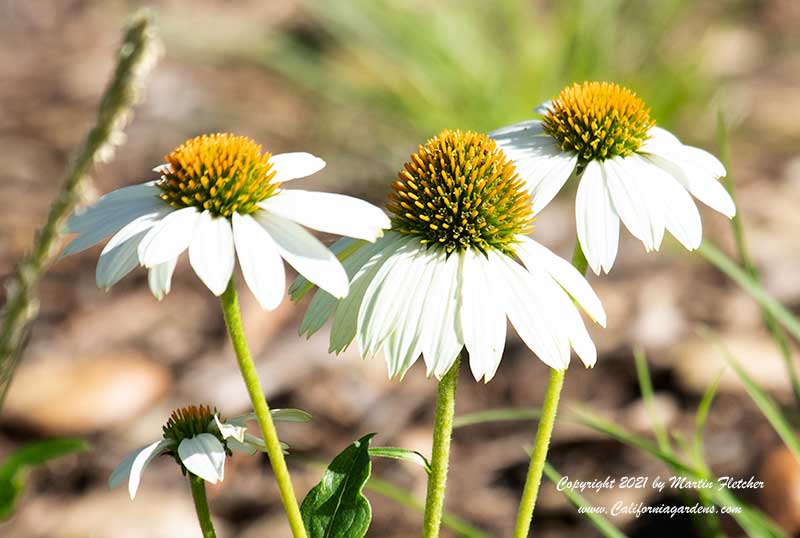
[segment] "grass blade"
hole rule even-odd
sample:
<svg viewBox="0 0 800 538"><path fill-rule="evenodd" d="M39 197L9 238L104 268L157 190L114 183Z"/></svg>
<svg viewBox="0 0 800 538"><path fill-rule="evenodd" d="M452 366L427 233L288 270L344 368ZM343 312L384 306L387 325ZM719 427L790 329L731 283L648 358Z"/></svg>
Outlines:
<svg viewBox="0 0 800 538"><path fill-rule="evenodd" d="M571 488L567 487L560 490L574 506L579 509L580 514L585 516L601 534L607 538L627 538L625 534L618 529L606 518L602 515L590 511L591 506L589 502L578 493ZM545 474L552 483L557 485L563 476L550 464L546 463L544 469Z"/></svg>

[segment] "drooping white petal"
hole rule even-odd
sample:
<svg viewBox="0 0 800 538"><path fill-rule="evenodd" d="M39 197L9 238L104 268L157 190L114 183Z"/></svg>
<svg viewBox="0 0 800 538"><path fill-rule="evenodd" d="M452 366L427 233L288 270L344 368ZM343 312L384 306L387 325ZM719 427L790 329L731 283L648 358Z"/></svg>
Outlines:
<svg viewBox="0 0 800 538"><path fill-rule="evenodd" d="M357 334L359 312L367 290L385 263L392 258L395 253L402 248L410 248L411 241L397 233L389 232L375 243L374 250L368 260L361 265L351 280L349 294L336 305L331 332L329 352L340 353L351 343Z"/></svg>
<svg viewBox="0 0 800 538"><path fill-rule="evenodd" d="M532 197L532 209L535 215L548 204L560 190L574 171L577 163L577 154L563 151L552 137L544 133L539 120L530 120L491 132L490 136L496 140L498 146L514 163L517 171L526 183Z"/></svg>
<svg viewBox="0 0 800 538"><path fill-rule="evenodd" d="M507 322L502 300L492 290L492 280L498 276L487 274L485 270L486 260L484 256L469 249L460 254L461 274L459 324L464 343L469 353L470 368L477 382L484 378L487 383L494 375L501 360L505 344Z"/></svg>
<svg viewBox="0 0 800 538"><path fill-rule="evenodd" d="M68 219L65 229L65 233L84 233L103 225L107 226L115 222L122 222L118 229L129 222L140 216L169 206L158 197L160 192L151 182L150 182L117 189L101 197L93 204L85 208L80 209Z"/></svg>
<svg viewBox="0 0 800 538"><path fill-rule="evenodd" d="M138 245L148 230L154 226L160 215L144 215L134 220L117 232L105 246L101 253L96 270L96 282L98 287L108 289L131 271L138 266Z"/></svg>
<svg viewBox="0 0 800 538"><path fill-rule="evenodd" d="M407 241L391 255L377 272L365 291L358 313L357 324L357 330L358 342L362 357L370 357L376 353L393 330L396 322L400 315L400 306L406 293L406 288L413 263L418 252L423 247L417 243Z"/></svg>
<svg viewBox="0 0 800 538"><path fill-rule="evenodd" d="M69 255L81 252L93 246L109 236L117 233L127 226L133 223L156 222L174 210L170 207L165 205L159 199L157 207L123 209L116 213L109 215L102 220L97 222L94 227L85 230L68 245L61 254L62 258Z"/></svg>
<svg viewBox="0 0 800 538"><path fill-rule="evenodd" d="M201 214L193 207L187 207L171 212L151 228L140 243L138 249L140 263L148 268L171 260L181 255L189 246L194 234L195 227Z"/></svg>
<svg viewBox="0 0 800 538"><path fill-rule="evenodd" d="M272 181L274 183L280 183L299 178L306 177L315 173L324 168L326 164L325 161L309 153L303 152L292 152L274 155L269 159L276 173Z"/></svg>
<svg viewBox="0 0 800 538"><path fill-rule="evenodd" d="M561 334L566 334L570 344L584 364L589 368L596 363L597 357L596 348L574 303L564 289L548 274L542 268L534 267L528 271L538 295L541 299L541 303L547 310L551 327L555 327Z"/></svg>
<svg viewBox="0 0 800 538"><path fill-rule="evenodd" d="M370 203L350 196L329 193L298 190L284 190L262 202L260 206L268 211L309 228L324 232L366 240L372 242L382 235L382 230L390 227L390 220L383 211Z"/></svg>
<svg viewBox="0 0 800 538"><path fill-rule="evenodd" d="M218 439L214 435L207 433L202 433L191 438L182 440L178 447L178 455L187 470L212 484L222 481L224 477L225 449Z"/></svg>
<svg viewBox="0 0 800 538"><path fill-rule="evenodd" d="M665 224L668 231L682 244L690 251L698 248L702 240L702 224L699 212L694 202L684 186L680 184L676 178L660 167L647 157L637 157L647 163L649 169L647 177L651 179L650 185L662 205Z"/></svg>
<svg viewBox="0 0 800 538"><path fill-rule="evenodd" d="M578 185L576 200L576 221L578 238L589 265L596 274L600 274L601 270L607 272L611 270L617 254L619 235L619 218L612 205L605 178L605 173L597 162L591 161L587 166Z"/></svg>
<svg viewBox="0 0 800 538"><path fill-rule="evenodd" d="M309 304L299 330L300 335L310 336L318 331L328 319L332 316L339 306L339 301L327 292L323 290L317 290ZM379 243L367 243L360 240L361 245L350 255L342 259L338 254L336 259L340 259L350 281L350 288L348 296L352 296L356 292L353 279L361 268L380 247Z"/></svg>
<svg viewBox="0 0 800 538"><path fill-rule="evenodd" d="M656 153L660 154L664 152L670 152L683 145L675 135L665 129L655 126L648 131L648 138L637 151L640 153Z"/></svg>
<svg viewBox="0 0 800 538"><path fill-rule="evenodd" d="M215 296L219 296L225 291L233 272L235 261L233 234L230 221L226 218L213 216L209 211L203 211L197 220L193 237L189 246L189 257L190 263L196 274Z"/></svg>
<svg viewBox="0 0 800 538"><path fill-rule="evenodd" d="M529 272L507 256L491 250L489 254L489 269L496 279L498 289L502 294L506 312L510 321L526 346L530 349L546 364L552 368L560 370L567 368L569 361L569 342L563 328L557 325L557 321L549 317L553 311L543 299Z"/></svg>
<svg viewBox="0 0 800 538"><path fill-rule="evenodd" d="M646 172L641 167L636 159L615 157L604 161L601 165L605 173L606 182L614 208L624 224L633 235L642 241L648 251L658 250L663 237L664 225L661 209L655 205L643 177Z"/></svg>
<svg viewBox="0 0 800 538"><path fill-rule="evenodd" d="M263 309L273 310L279 306L282 301L285 290L285 271L278 247L264 228L249 215L241 215L235 212L232 219L234 244L245 281Z"/></svg>
<svg viewBox="0 0 800 538"><path fill-rule="evenodd" d="M342 237L327 248L344 264L344 261L352 255L360 250L368 242L347 237ZM288 291L292 301L297 302L314 289L314 285L301 275L300 274L290 286Z"/></svg>
<svg viewBox="0 0 800 538"><path fill-rule="evenodd" d="M347 295L349 286L346 272L335 256L318 240L296 223L262 210L255 213L254 218L271 236L283 258L302 275L337 298L341 298Z"/></svg>
<svg viewBox="0 0 800 538"><path fill-rule="evenodd" d="M520 242L517 251L518 256L529 270L539 268L545 272L559 284L569 295L573 297L592 319L602 326L606 326L606 314L600 300L585 278L574 266L545 247L528 237L519 237Z"/></svg>
<svg viewBox="0 0 800 538"><path fill-rule="evenodd" d="M222 422L215 413L213 420L217 428L224 439L234 439L243 443L247 429L246 427L229 422Z"/></svg>
<svg viewBox="0 0 800 538"><path fill-rule="evenodd" d="M726 170L714 157L700 149L687 146L681 146L667 151L647 154L647 158L652 162L672 175L695 197L706 205L732 219L736 212L735 202L719 180Z"/></svg>
<svg viewBox="0 0 800 538"><path fill-rule="evenodd" d="M393 331L388 338L384 346L384 351L388 365L390 378L403 377L408 370L422 353L422 344L421 340L423 312L426 298L430 292L434 274L439 268L438 257L424 249L419 249L405 277L406 282L405 291L398 305L398 317Z"/></svg>
<svg viewBox="0 0 800 538"><path fill-rule="evenodd" d="M423 356L427 369L427 376L433 375L440 380L450 369L464 346L459 329L459 311L461 307L459 296L461 281L459 269L459 258L456 254L447 257L442 248L434 252L436 268L423 311L423 315L421 340Z"/></svg>
<svg viewBox="0 0 800 538"><path fill-rule="evenodd" d="M151 267L148 271L148 285L151 292L156 299L160 301L170 292L173 273L177 264L178 259L177 257L165 262Z"/></svg>
<svg viewBox="0 0 800 538"><path fill-rule="evenodd" d="M112 474L109 480L109 486L114 487L122 481L125 475L129 476L128 487L129 494L131 499L135 498L141 479L143 473L147 465L156 457L172 449L175 441L162 439L139 450L131 460L126 458Z"/></svg>

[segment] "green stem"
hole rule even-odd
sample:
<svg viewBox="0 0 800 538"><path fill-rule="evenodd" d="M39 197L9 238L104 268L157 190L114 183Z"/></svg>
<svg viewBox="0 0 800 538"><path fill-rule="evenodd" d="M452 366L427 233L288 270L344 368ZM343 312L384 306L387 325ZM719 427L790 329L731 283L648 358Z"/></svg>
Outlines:
<svg viewBox="0 0 800 538"><path fill-rule="evenodd" d="M26 342L30 325L38 314L37 288L48 268L55 259L66 221L80 203L88 186L92 166L105 154L108 161L112 143L132 116L133 107L139 101L140 89L161 48L151 16L145 11L134 16L125 32L114 73L103 95L95 123L77 154L71 161L65 173L61 188L51 206L44 225L37 233L31 251L19 263L14 274L5 284L7 289L6 300L0 312L0 402L1 406Z"/></svg>
<svg viewBox="0 0 800 538"><path fill-rule="evenodd" d="M431 465L431 471L429 475L423 525L423 538L438 538L444 509L444 503L455 406L455 398L460 362L459 355L448 372L438 384Z"/></svg>
<svg viewBox="0 0 800 538"><path fill-rule="evenodd" d="M216 538L216 534L213 525L206 495L205 482L203 479L193 474L189 473L189 480L192 494L198 519L202 532L204 538Z"/></svg>
<svg viewBox="0 0 800 538"><path fill-rule="evenodd" d="M227 288L220 298L226 323L236 355L239 366L264 438L269 458L294 538L306 538L306 532L283 453L265 396L245 337L234 280L232 277Z"/></svg>
<svg viewBox="0 0 800 538"><path fill-rule="evenodd" d="M541 483L547 455L556 417L558 405L566 371L551 369L536 436L522 497L520 502L514 534L514 538L527 538L530 530L534 509ZM583 275L586 271L588 264L580 245L577 241L571 264Z"/></svg>

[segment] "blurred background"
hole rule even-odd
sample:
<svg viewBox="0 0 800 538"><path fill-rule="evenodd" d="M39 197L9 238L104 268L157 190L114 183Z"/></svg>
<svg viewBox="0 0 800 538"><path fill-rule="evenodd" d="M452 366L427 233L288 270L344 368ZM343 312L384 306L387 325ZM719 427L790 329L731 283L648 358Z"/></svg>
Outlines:
<svg viewBox="0 0 800 538"><path fill-rule="evenodd" d="M205 132L228 131L251 136L272 152L304 150L324 157L329 166L297 187L355 194L382 205L391 180L416 146L445 127L486 130L532 117L532 109L571 81L611 80L631 87L651 106L654 118L686 142L719 154L717 130L720 111L730 126L731 171L750 248L766 288L788 307L800 307L800 6L796 0L495 0L185 1L153 1L166 52L147 82L145 97L113 162L96 167L93 184L97 193L154 178L150 169L183 140ZM56 436L87 438L91 451L58 460L34 471L15 515L0 526L3 538L199 537L188 488L172 459L161 458L151 466L133 503L123 489L107 491L108 472L130 451L155 439L172 409L190 403L213 404L228 416L246 411L249 402L227 340L217 304L184 262L178 267L172 293L160 304L148 294L144 271L136 271L106 294L93 284L99 247L57 262L41 284L42 310L0 417L0 460L25 442ZM563 404L581 403L637 432L649 433L651 421L639 393L632 349L643 347L652 370L658 416L672 430L690 435L698 400L725 363L695 331L701 324L715 329L758 383L784 404L792 398L781 355L763 326L757 303L703 260L667 238L660 255L646 255L641 244L623 231L618 261L611 276L590 279L607 308L609 328L592 332L601 354L595 369L586 371L576 360L567 377ZM60 185L65 166L91 126L127 15L145 3L119 0L0 0L0 278L5 279L31 244ZM289 461L300 496L318 481L322 471L304 462L329 459L362 434L379 431L375 444L401 446L429 453L435 386L418 363L403 382L388 381L383 361L362 362L350 351L337 358L327 354L327 328L305 342L296 335L304 307L285 302L275 313L262 312L248 292L242 292L244 319L272 407L300 407L315 415L312 424L279 426L294 455ZM743 498L767 512L792 535L800 531L800 470L733 374L725 372L708 422L707 457L714 474L765 479L766 488L741 492ZM447 507L493 537L510 536L536 424L524 421L465 427L455 433ZM290 536L266 459L237 457L229 461L225 482L208 490L220 537ZM571 423L558 424L550 460L572 480L670 473L657 460ZM478 384L463 370L456 413L540 405L548 370L511 333L502 367L490 385ZM548 482L536 511L537 537L597 537L598 533ZM538 215L536 239L568 259L574 244L574 203L568 191ZM368 536L395 538L419 535L421 515L370 491L375 518ZM631 537L696 536L688 517L616 517L611 521ZM424 497L425 472L404 463L376 462L374 474ZM586 495L593 504L682 502L672 492L629 489ZM730 225L721 215L702 209L706 237L734 253ZM725 532L735 537L740 531L724 520Z"/></svg>

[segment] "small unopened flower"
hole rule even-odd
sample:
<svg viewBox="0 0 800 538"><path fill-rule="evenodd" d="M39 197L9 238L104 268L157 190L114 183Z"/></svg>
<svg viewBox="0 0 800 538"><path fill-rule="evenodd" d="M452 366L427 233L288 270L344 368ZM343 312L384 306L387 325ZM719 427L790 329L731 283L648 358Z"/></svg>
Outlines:
<svg viewBox="0 0 800 538"><path fill-rule="evenodd" d="M285 289L285 275L281 257L308 279L337 297L346 296L348 289L347 276L334 255L303 227L374 242L390 224L388 218L381 210L366 202L344 195L281 189L284 182L314 174L325 166L324 161L307 153L290 153L271 155L250 139L229 134L202 135L187 141L164 158L166 162L155 169L161 179L116 190L100 198L97 203L71 217L66 230L80 235L65 249L64 255L79 252L113 235L101 253L96 272L97 286L108 289L140 264L149 269L149 287L159 300L170 290L172 275L179 256L188 249L190 263L197 275L216 296L223 293L231 277L237 255L246 282L262 306L271 310L280 305Z"/></svg>
<svg viewBox="0 0 800 538"><path fill-rule="evenodd" d="M127 479L130 498L135 498L145 468L156 457L164 454L172 456L184 472L189 472L211 483L221 482L224 478L224 465L226 457L235 451L251 454L267 450L264 440L247 432L246 423L255 419L254 414L241 415L224 421L207 406L191 406L175 410L162 430L163 434L161 439L128 455L112 473L109 478L109 488L120 486ZM272 417L274 421L305 422L310 420L310 415L302 411L293 409L272 410Z"/></svg>
<svg viewBox="0 0 800 538"><path fill-rule="evenodd" d="M530 195L511 162L488 136L480 133L445 130L419 147L394 184L389 207L393 228L374 244L355 245L348 241L348 255L343 262L350 278L351 293L340 302L322 291L315 293L300 330L310 336L333 314L330 351L341 352L356 338L362 357L369 357L383 349L391 377L402 376L422 354L429 373L441 378L466 346L474 378L489 381L496 373L505 347L507 316L525 344L553 369L567 368L571 345L587 366L596 362L596 350L572 298L595 320L604 326L605 316L601 303L582 275L573 266L527 236L533 224ZM298 298L303 285L294 285L294 299Z"/></svg>
<svg viewBox="0 0 800 538"><path fill-rule="evenodd" d="M691 195L718 212L732 218L736 211L734 201L719 180L727 173L719 160L706 151L682 144L672 133L656 126L644 102L631 91L612 83L585 82L566 87L556 98L536 109L544 118L515 124L490 133L498 144L515 163L533 197L533 210L536 214L551 201L571 176L580 176L576 199L576 217L578 238L591 268L597 274L610 271L617 253L620 220L648 251L658 250L666 228L688 250L698 248L702 238L702 226L699 213Z"/></svg>

